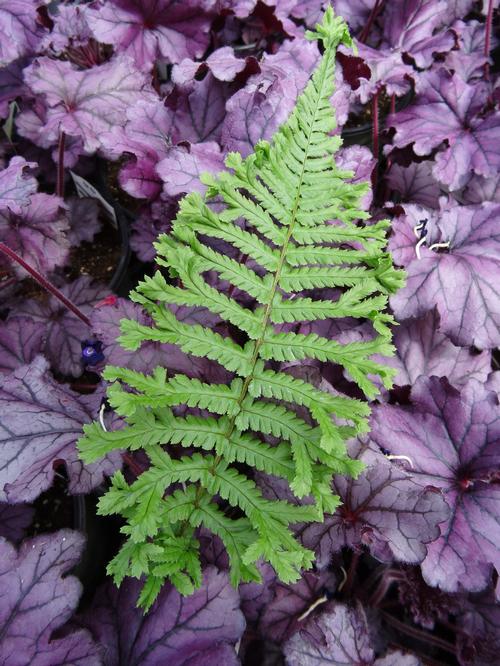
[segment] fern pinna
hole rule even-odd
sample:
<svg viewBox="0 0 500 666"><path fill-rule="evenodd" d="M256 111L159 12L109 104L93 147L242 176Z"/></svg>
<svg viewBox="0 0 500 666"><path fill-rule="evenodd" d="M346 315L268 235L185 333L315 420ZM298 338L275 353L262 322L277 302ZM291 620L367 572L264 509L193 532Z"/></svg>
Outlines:
<svg viewBox="0 0 500 666"><path fill-rule="evenodd" d="M346 24L329 9L309 39L322 39L325 53L287 122L278 130L271 144L262 140L247 159L234 152L226 156L227 171L204 179L208 187L205 198L193 193L183 199L170 235L163 235L156 241L157 263L169 270L146 278L130 296L149 312L155 325L150 327L124 319L120 341L127 350L137 349L145 339L175 344L184 352L222 365L234 378L226 384L208 383L179 374L171 376L160 366L147 375L123 368L109 367L105 370L110 404L128 424L122 429L106 433L97 422L87 427L79 445L83 461L92 462L113 448L145 449L151 464L130 486L120 472L113 475L112 486L99 502L100 514L122 513L128 523L121 530L129 537L108 567L118 585L125 576L146 577L139 603L148 608L167 579L186 595L202 582L196 530L202 525L222 540L229 556L231 582L261 580L256 564L261 559L270 563L282 581L293 582L313 563L313 554L295 539L290 524L322 520L324 513L335 511L339 499L330 491L333 474L357 475L363 465L347 456L345 440L367 429L368 406L365 402L331 394L280 370L279 362L313 358L342 365L367 396L375 396L374 374L390 387L391 370L370 359L373 354L391 355L389 316L383 312L389 295L403 282L384 249L388 222L360 223L369 216L360 209L360 199L370 186L345 182L353 174L337 169L333 156L342 143L340 137L331 135L335 122L330 102L333 89L336 46L340 43L352 46ZM377 336L371 340L342 344L315 334L290 333L294 323L347 317L371 320ZM239 336L222 335L206 327L178 321L170 305L204 307L241 331ZM297 498L309 498L302 505L264 498L252 478L253 469L284 478ZM237 261L220 249L234 246L248 261ZM317 296L326 288L338 288L338 300ZM234 297L235 288L252 298L245 306ZM240 517L228 516L228 508L238 507ZM179 455L179 447L190 447L190 455Z"/></svg>

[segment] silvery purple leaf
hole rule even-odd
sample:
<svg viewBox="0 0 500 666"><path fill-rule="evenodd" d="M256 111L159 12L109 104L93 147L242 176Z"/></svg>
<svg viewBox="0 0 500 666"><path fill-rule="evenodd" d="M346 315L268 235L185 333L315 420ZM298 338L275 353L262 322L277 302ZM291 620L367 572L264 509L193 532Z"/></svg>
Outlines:
<svg viewBox="0 0 500 666"><path fill-rule="evenodd" d="M376 0L338 0L335 4L335 12L347 21L352 31L356 31L365 25L372 9L376 2Z"/></svg>
<svg viewBox="0 0 500 666"><path fill-rule="evenodd" d="M226 103L232 92L232 88L227 84L217 80L209 71L201 81L194 80L185 86L176 89L167 99L167 106L174 114L173 123L177 141L186 140L194 143L206 141L215 141L220 142L223 122L226 115Z"/></svg>
<svg viewBox="0 0 500 666"><path fill-rule="evenodd" d="M387 49L375 49L356 41L360 57L365 61L371 71L370 79L359 78L359 86L354 93L362 104L366 104L374 94L384 88L389 95L401 96L407 93L411 88L410 79L414 77L414 69L408 65L404 64L401 53Z"/></svg>
<svg viewBox="0 0 500 666"><path fill-rule="evenodd" d="M207 69L211 72L216 79L228 82L233 81L239 73L245 69L247 64L246 59L236 57L233 48L229 46L225 46L215 50L204 62L196 62L190 59L183 60L180 64L173 67L172 74L172 80L175 84L182 85L191 81L200 70Z"/></svg>
<svg viewBox="0 0 500 666"><path fill-rule="evenodd" d="M160 664L171 664L177 666L236 666L239 662L233 645L242 637L245 626L245 620L239 608L239 597L237 592L230 584L228 576L225 572L218 572L213 566L205 569L202 587L189 596L182 597L171 584L164 585L157 600L145 616L136 606L141 583L133 579L126 579L118 589L111 582L99 590L90 608L80 620L91 630L95 639L107 648L104 657L104 666L114 666L118 663L137 664L144 666L156 666Z"/></svg>
<svg viewBox="0 0 500 666"><path fill-rule="evenodd" d="M96 420L104 392L102 388L90 395L81 395L72 391L65 385L56 383L49 375L47 362L42 357L38 357L29 365L23 366L0 380L0 486L1 490L0 501L17 502L31 501L51 485L54 475L54 464L61 462L65 464L69 479L69 488L72 493L87 493L101 483L105 475L110 475L121 465L120 455L114 452L98 463L84 466L78 457L76 442L81 435L83 424Z"/></svg>
<svg viewBox="0 0 500 666"><path fill-rule="evenodd" d="M29 61L29 58L22 58L11 63L6 67L0 69L0 118L5 119L9 116L9 104L19 96L25 93L25 87L23 77L23 71Z"/></svg>
<svg viewBox="0 0 500 666"><path fill-rule="evenodd" d="M28 162L22 157L16 156L11 158L9 166L0 171L0 210L8 209L15 213L20 213L24 207L28 205L31 196L35 194L37 190L37 182L35 178L30 175L30 170L36 168L36 163Z"/></svg>
<svg viewBox="0 0 500 666"><path fill-rule="evenodd" d="M0 622L2 629L0 640L0 652L4 664L29 664L33 666L62 666L71 664L75 666L101 666L100 651L87 630L67 632L58 637L53 637L54 632L68 621L76 608L81 594L81 584L75 577L67 574L78 562L83 549L84 537L76 531L61 530L52 534L44 534L24 542L18 550L4 540L0 540L0 579L2 591L0 602Z"/></svg>
<svg viewBox="0 0 500 666"><path fill-rule="evenodd" d="M91 242L96 234L101 229L101 223L99 219L99 205L96 199L84 197L68 197L66 201L68 209L68 216L70 227L67 236L71 246L77 246L83 242Z"/></svg>
<svg viewBox="0 0 500 666"><path fill-rule="evenodd" d="M500 605L492 590L487 590L476 597L472 597L469 602L465 604L458 618L458 624L460 631L457 636L458 659L461 666L490 666L497 661L500 648Z"/></svg>
<svg viewBox="0 0 500 666"><path fill-rule="evenodd" d="M476 3L476 0L447 0L447 7L445 16L446 22L448 25L457 19L462 19L471 11L473 7Z"/></svg>
<svg viewBox="0 0 500 666"><path fill-rule="evenodd" d="M460 393L444 379L420 377L414 385L411 394L411 406L379 405L374 408L371 424L371 439L394 454L406 456L411 460L411 474L414 482L423 487L431 484L442 489L451 512L441 527L441 536L428 546L428 553L422 565L422 573L427 583L449 592L455 592L462 589L476 591L483 589L490 580L491 566L500 567L499 549L500 529L498 518L500 511L500 488L497 482L500 466L500 423L498 396L475 380L470 380Z"/></svg>
<svg viewBox="0 0 500 666"><path fill-rule="evenodd" d="M222 143L226 151L238 151L244 156L249 154L258 140L271 138L280 125L284 123L293 109L298 95L303 89L318 58L317 45L311 42L292 42L291 46L285 43L276 55L265 58L261 64L261 73L250 77L245 87L233 95L226 104L227 113L222 130Z"/></svg>
<svg viewBox="0 0 500 666"><path fill-rule="evenodd" d="M51 368L56 370L64 375L79 376L82 372L83 368L81 360L81 341L89 337L90 329L83 321L68 310L55 297L51 296L47 300L29 299L19 304L9 313L9 320L25 317L45 325L45 341L43 352L51 364ZM84 276L61 288L64 295L76 305L85 315L89 316L95 304L109 294L109 289L101 284L95 283L89 278Z"/></svg>
<svg viewBox="0 0 500 666"><path fill-rule="evenodd" d="M442 24L447 8L447 2L443 0L401 0L396 3L389 3L384 14L384 29L383 34L385 45L391 49L395 49L402 53L408 53L414 59L417 66L422 69L432 66L434 53L448 53L455 46L455 38L451 31L442 31L433 35L434 30Z"/></svg>
<svg viewBox="0 0 500 666"><path fill-rule="evenodd" d="M327 5L327 0L298 0L295 4L291 11L291 15L295 18L302 19L309 28L314 28L316 23L320 22L324 11ZM345 18L346 18L341 10L341 1L336 3L335 12Z"/></svg>
<svg viewBox="0 0 500 666"><path fill-rule="evenodd" d="M347 179L352 183L363 183L370 182L372 173L377 163L368 147L354 145L339 150L336 156L336 162L339 168L346 170L354 171L353 179ZM372 204L373 196L372 187L361 199L361 209L368 210Z"/></svg>
<svg viewBox="0 0 500 666"><path fill-rule="evenodd" d="M460 202L466 204L480 204L485 201L490 201L500 203L500 173L490 178L483 178L479 176L473 176L469 181L465 189L460 195Z"/></svg>
<svg viewBox="0 0 500 666"><path fill-rule="evenodd" d="M412 257L411 246L415 249L419 242L414 233L415 215L399 218L390 245L396 263L404 265L407 271L407 284L390 300L397 318L402 319L421 316L436 306L441 319L441 329L456 345L469 346L473 345L481 349L495 348L500 342L500 313L498 309L499 298L498 293L500 233L497 222L500 211L500 204L484 203L476 206L455 206L442 210L439 216L427 211L423 218L429 220L426 224L427 244L421 245Z"/></svg>
<svg viewBox="0 0 500 666"><path fill-rule="evenodd" d="M390 652L384 657L377 659L371 644L370 631L365 613L360 604L351 608L341 603L329 604L328 610L316 617L311 618L306 627L298 632L285 644L284 651L288 666L419 666L420 662L417 657L399 652Z"/></svg>
<svg viewBox="0 0 500 666"><path fill-rule="evenodd" d="M33 64L25 70L25 81L34 95L43 95L47 105L46 121L43 128L46 140L55 143L58 139L60 131L82 139L85 152L91 154L101 146L100 135L115 126L124 124L126 109L137 100L142 99L146 101L156 99L145 74L140 72L129 57L121 55L112 61L84 70L78 70L67 61L53 60L45 57L35 60Z"/></svg>
<svg viewBox="0 0 500 666"><path fill-rule="evenodd" d="M41 25L37 19L37 7L43 5L43 1L31 0L0 0L0 67L3 67L20 57L34 53L41 40L43 33Z"/></svg>
<svg viewBox="0 0 500 666"><path fill-rule="evenodd" d="M500 167L499 133L500 125L500 113L494 112L482 118L477 115L482 109L487 99L487 89L482 83L471 85L467 84L456 74L451 74L442 68L437 71L426 72L421 75L419 94L414 104L390 117L390 123L396 130L393 141L395 147L403 147L412 143L416 155L428 155L447 139L449 145L436 154L434 172L436 178L453 190L457 189L465 185L473 172L484 177L495 175Z"/></svg>
<svg viewBox="0 0 500 666"><path fill-rule="evenodd" d="M68 48L86 45L92 37L92 33L87 22L86 17L87 5L70 5L58 4L56 7L57 15L50 15L54 24L51 32L44 37L42 44L42 49L49 49L55 54L60 55Z"/></svg>
<svg viewBox="0 0 500 666"><path fill-rule="evenodd" d="M358 549L362 546L368 546L373 556L385 561L389 558L408 563L419 563L426 557L427 545L439 536L439 524L448 517L448 507L440 494L434 490L422 489L420 484L401 468L393 464L374 448L351 441L349 455L354 458L360 458L368 465L356 480L338 476L334 478L333 491L341 497L342 504L334 515L325 515L324 522L305 526L301 531L301 539L305 546L317 551L319 566L327 566L333 553L345 546Z"/></svg>
<svg viewBox="0 0 500 666"><path fill-rule="evenodd" d="M14 504L0 503L0 536L15 544L19 543L24 537L27 529L31 524L35 511L29 504Z"/></svg>
<svg viewBox="0 0 500 666"><path fill-rule="evenodd" d="M363 545L368 546L373 556L385 561L389 555L400 562L417 564L425 558L427 551L426 545L439 536L439 524L448 517L448 508L440 494L432 490L423 490L410 474L393 464L376 450L354 441L351 445L349 456L366 461L367 467L356 480L338 476L334 477L333 490L343 502L335 514L325 516L324 522L306 526L300 533L305 546L317 551L319 566L327 567L332 554L344 547L359 548Z"/></svg>
<svg viewBox="0 0 500 666"><path fill-rule="evenodd" d="M484 66L488 61L488 57L484 55L485 37L485 25L476 21L472 21L465 23L459 21L453 26L458 35L459 49L449 52L446 57L445 62L447 67L461 77L464 81L468 82L473 79L480 78L484 75Z"/></svg>
<svg viewBox="0 0 500 666"><path fill-rule="evenodd" d="M67 235L69 228L66 206L61 198L41 193L37 193L32 196L28 205L24 207L20 213L16 214L9 210L0 211L0 240L13 250L32 267L45 274L53 271L56 267L64 265L68 258L70 244ZM7 265L10 265L18 277L22 279L28 275L26 271L16 263L6 260Z"/></svg>
<svg viewBox="0 0 500 666"><path fill-rule="evenodd" d="M19 366L31 363L34 359L42 350L45 327L41 322L35 322L27 318L20 318L4 322L0 322L0 373L9 373L18 368Z"/></svg>
<svg viewBox="0 0 500 666"><path fill-rule="evenodd" d="M451 384L458 387L464 385L471 377L480 381L485 381L491 369L491 357L489 352L471 353L467 348L455 346L440 330L439 313L434 309L418 319L408 319L402 322L395 328L393 341L397 351L396 356L378 360L397 369L397 374L394 378L394 384L401 386L414 384L420 375L429 376L447 377Z"/></svg>
<svg viewBox="0 0 500 666"><path fill-rule="evenodd" d="M159 199L150 206L146 207L132 224L131 229L130 245L132 249L137 255L141 262L152 262L156 254L153 245L160 233L165 233L169 230L171 221L173 220L177 211L177 205L175 200L169 199L164 200Z"/></svg>
<svg viewBox="0 0 500 666"><path fill-rule="evenodd" d="M258 563L257 566L262 576L262 583L253 582L240 584L238 588L241 602L241 609L246 619L247 623L257 623L261 615L265 610L268 604L274 598L274 585L276 581L276 575L273 568L267 563Z"/></svg>
<svg viewBox="0 0 500 666"><path fill-rule="evenodd" d="M395 163L391 167L386 177L388 183L392 190L399 192L402 201L417 204L431 208L438 208L441 189L432 172L433 161L424 161L422 162L412 162L409 166L405 167Z"/></svg>
<svg viewBox="0 0 500 666"><path fill-rule="evenodd" d="M261 615L259 626L260 633L268 639L278 643L288 639L294 632L300 629L311 607L319 602L318 608L327 601L327 595L335 592L337 585L335 577L328 571L321 572L304 572L302 578L296 583L290 585L277 581L274 587L274 598L269 602Z"/></svg>
<svg viewBox="0 0 500 666"><path fill-rule="evenodd" d="M171 197L189 192L197 191L203 193L207 187L200 182L200 175L204 172L216 173L224 169L224 159L218 144L214 142L204 142L204 143L176 146L170 149L167 157L159 162L156 169L164 184L164 191L167 196Z"/></svg>
<svg viewBox="0 0 500 666"><path fill-rule="evenodd" d="M87 21L97 40L101 42L114 45L117 51L129 55L140 69L149 70L159 58L171 63L176 63L185 58L200 58L208 45L209 39L210 16L203 12L203 3L197 0L110 0L87 11Z"/></svg>

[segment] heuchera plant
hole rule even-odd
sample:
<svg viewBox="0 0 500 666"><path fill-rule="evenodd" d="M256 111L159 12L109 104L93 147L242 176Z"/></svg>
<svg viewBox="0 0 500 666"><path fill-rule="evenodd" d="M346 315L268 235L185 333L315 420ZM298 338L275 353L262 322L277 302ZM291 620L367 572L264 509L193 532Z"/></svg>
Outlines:
<svg viewBox="0 0 500 666"><path fill-rule="evenodd" d="M497 663L500 646L498 370L498 232L500 128L498 73L498 0L117 0L72 1L0 0L0 546L2 553L0 663L109 665L172 663L193 666L355 663L481 666ZM330 212L306 229L352 230L357 238L297 245L291 238L273 303L266 298L284 239L277 237L292 208L296 147L280 126L288 120L325 50L305 37L330 6L349 26L355 48L340 43L324 113L334 164L310 200ZM241 365L259 336L252 326L268 312L295 312L273 326L274 341L287 340L278 359L260 358L252 370ZM177 573L159 540L180 528L187 544L173 564L193 567L176 581L186 596L165 579ZM380 271L386 238L389 258L407 273L406 285L393 294ZM76 446L85 425L95 443L94 462L82 462ZM147 579L162 591L146 613L136 606ZM333 187L357 195L340 206L319 196ZM133 573L116 587L104 568L119 552L117 571ZM239 380L249 385L238 415L230 413ZM210 455L224 468L223 494L210 475ZM345 418L324 419L319 405L346 407ZM214 426L234 419L233 447ZM277 570L256 555L266 539ZM251 191L265 181L272 192L263 204ZM106 365L131 371L108 380L102 376ZM242 420L250 403L270 412ZM272 212L254 225L256 213L274 200ZM232 474L244 496L226 492ZM178 470L194 462L198 469L182 479ZM305 355L283 353L314 341ZM191 347L179 345L187 331L196 332ZM360 282L377 286L373 294L360 295ZM124 492L108 480L120 469ZM362 349L366 363L360 371L352 361ZM269 163L287 147L287 164ZM236 565L248 580L234 586ZM252 213L235 214L238 205L253 205ZM162 491L167 463L173 481ZM354 479L345 467L364 465ZM159 468L158 488L146 483ZM212 308L216 291L225 310ZM272 520L259 524L263 506ZM223 520L216 534L209 518ZM242 502L258 500L259 512ZM351 295L350 307L334 312Z"/></svg>

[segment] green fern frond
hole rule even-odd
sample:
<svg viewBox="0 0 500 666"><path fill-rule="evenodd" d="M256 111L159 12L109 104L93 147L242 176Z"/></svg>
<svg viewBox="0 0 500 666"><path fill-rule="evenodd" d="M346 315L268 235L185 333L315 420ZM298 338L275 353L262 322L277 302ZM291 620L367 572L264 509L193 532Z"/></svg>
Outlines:
<svg viewBox="0 0 500 666"><path fill-rule="evenodd" d="M232 584L259 579L257 560L268 560L283 581L295 581L315 557L294 537L293 524L322 520L325 512L334 512L340 500L330 490L334 474L358 475L363 465L347 455L346 440L368 430L369 409L366 402L332 394L292 375L279 363L310 359L338 364L369 398L377 394L379 384L390 386L393 371L372 357L393 354L389 326L393 320L385 311L389 296L403 284L403 273L395 270L386 249L388 220L364 225L369 216L360 203L370 184L347 184L352 174L335 166L335 154L343 142L337 135L330 100L333 90L336 47L341 43L352 46L346 24L328 8L320 25L307 37L324 41L324 55L286 123L277 132L272 142L260 141L247 159L231 152L226 159L227 170L215 176L206 173L207 195L190 194L182 200L170 234L160 236L155 244L159 271L143 280L130 296L151 315L151 326L123 320L120 342L127 350L137 350L146 340L175 345L183 352L203 359L232 373L229 382L217 384L156 368L149 375L116 366L106 368L109 403L126 422L122 429L104 433L98 423L87 426L79 445L83 461L90 463L114 449L145 450L151 465L130 485L119 471L99 503L100 514L120 513L127 521L122 530L127 539L108 569L119 584L125 575L146 578L139 604L149 607L166 579L187 595L202 581L196 533L202 525L220 538L228 551ZM299 325L348 316L373 323L374 338L344 344L315 333L301 334ZM254 469L282 478L301 503L266 499L252 477ZM178 320L174 306L203 307L221 322L218 333L201 324Z"/></svg>

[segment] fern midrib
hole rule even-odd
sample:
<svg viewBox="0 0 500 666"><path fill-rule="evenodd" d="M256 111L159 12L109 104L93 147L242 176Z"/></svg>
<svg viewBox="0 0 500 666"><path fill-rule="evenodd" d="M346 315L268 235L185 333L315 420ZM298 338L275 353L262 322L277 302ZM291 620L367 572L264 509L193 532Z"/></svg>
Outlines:
<svg viewBox="0 0 500 666"><path fill-rule="evenodd" d="M239 410L238 414L231 417L227 431L223 435L229 442L236 426L236 420L238 415L241 411L241 406L248 393L249 386L254 377L255 367L259 358L259 351L265 340L265 334L269 325L271 316L274 298L277 290L290 240L292 236L296 222L306 164L309 158L308 150L311 142L311 135L314 130L315 120L319 104L322 98L321 91L325 82L325 73L323 73L318 92L317 101L314 113L313 120L310 124L307 140L307 146L300 176L288 231L281 250L275 275L271 288L271 294L268 302L266 306L262 320L262 332L260 337L256 340L254 352L250 363L251 367L249 375L245 379L237 403ZM214 475L217 467L223 458L223 455L217 455L209 471ZM198 486L199 492L194 502L195 508L204 491L202 487ZM325 66L324 72L328 72L328 67Z"/></svg>

